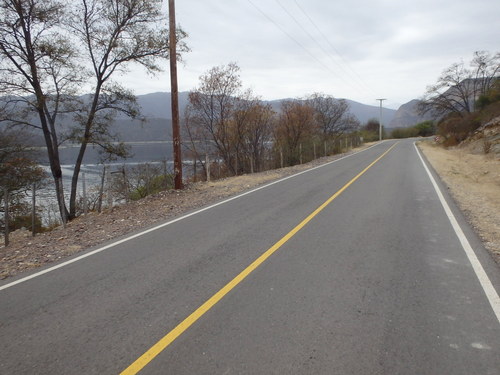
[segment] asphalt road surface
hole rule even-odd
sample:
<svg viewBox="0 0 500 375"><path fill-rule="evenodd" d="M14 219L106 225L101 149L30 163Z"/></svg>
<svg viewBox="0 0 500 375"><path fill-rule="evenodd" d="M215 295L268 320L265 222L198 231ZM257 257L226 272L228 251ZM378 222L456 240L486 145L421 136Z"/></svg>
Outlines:
<svg viewBox="0 0 500 375"><path fill-rule="evenodd" d="M500 374L500 308L497 292L500 288L500 271L438 181L450 208L447 214L412 140L387 141L356 154L287 179L113 245L90 254L40 275L34 273L0 282L0 374L313 374L468 374Z"/></svg>

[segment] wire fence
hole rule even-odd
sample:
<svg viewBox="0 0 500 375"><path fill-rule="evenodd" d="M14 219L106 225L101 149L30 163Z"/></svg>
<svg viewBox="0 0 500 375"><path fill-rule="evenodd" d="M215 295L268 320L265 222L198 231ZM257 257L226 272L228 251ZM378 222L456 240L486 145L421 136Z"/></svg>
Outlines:
<svg viewBox="0 0 500 375"><path fill-rule="evenodd" d="M106 164L83 165L77 188L76 216L86 215L90 212L97 212L173 188L173 162L166 160L159 161ZM316 159L345 152L362 144L363 140L360 136L349 135L325 141L312 141L299 143L293 152L286 148L270 144L258 161L251 157L233 159L236 165L232 173L226 162L217 152L207 152L203 155L184 152L183 173L185 182L209 181L240 174L254 173L309 162ZM10 231L23 227L31 231L33 237L39 232L53 228L62 224L55 192L51 187L37 188L34 184L31 190L25 191L23 209L20 213L17 207L10 207L10 192L4 188L2 197L3 205L3 219L0 224L3 234L3 245L8 247ZM71 166L65 166L63 173L65 187L70 185ZM64 199L69 200L69 194Z"/></svg>

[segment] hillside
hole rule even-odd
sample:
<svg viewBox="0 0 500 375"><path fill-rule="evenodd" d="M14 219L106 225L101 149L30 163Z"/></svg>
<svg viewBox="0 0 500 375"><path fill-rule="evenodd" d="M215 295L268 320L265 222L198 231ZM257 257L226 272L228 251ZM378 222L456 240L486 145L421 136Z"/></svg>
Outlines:
<svg viewBox="0 0 500 375"><path fill-rule="evenodd" d="M169 92L156 92L137 96L138 103L141 108L142 114L147 120L143 122L129 119L124 115L120 115L114 122L111 129L111 134L117 134L119 139L126 142L154 141L171 140L171 97ZM365 104L346 99L350 107L350 112L363 124L372 119L378 119L379 115L379 107ZM179 110L182 118L185 109L189 101L189 92L179 92ZM387 108L383 108L383 124L391 123L397 111ZM282 101L288 99L278 99L280 100L266 101L263 102L270 104L275 111L279 112ZM40 146L44 145L43 135L35 133L32 144ZM4 125L0 122L0 127Z"/></svg>
<svg viewBox="0 0 500 375"><path fill-rule="evenodd" d="M158 92L137 96L138 102L142 109L143 115L149 118L171 118L170 97L170 93L166 92ZM352 100L346 99L350 106L351 113L362 123L374 118L378 119L379 115L379 107L360 103ZM181 115L181 117L188 103L188 92L179 92L179 108ZM382 115L384 124L390 123L394 117L397 111L387 108L383 108ZM264 103L270 104L275 111L278 112L282 101L289 98L279 99L280 100L264 101Z"/></svg>
<svg viewBox="0 0 500 375"><path fill-rule="evenodd" d="M420 101L415 99L407 103L402 105L395 113L393 119L389 123L388 128L401 128L410 127L421 122L434 119L430 114L423 115L423 116L418 113L417 107Z"/></svg>

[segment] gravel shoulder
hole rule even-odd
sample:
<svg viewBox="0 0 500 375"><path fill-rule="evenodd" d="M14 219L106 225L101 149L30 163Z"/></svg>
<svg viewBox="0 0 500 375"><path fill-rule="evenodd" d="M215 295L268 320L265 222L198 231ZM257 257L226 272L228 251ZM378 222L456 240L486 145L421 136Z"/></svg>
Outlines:
<svg viewBox="0 0 500 375"><path fill-rule="evenodd" d="M481 238L485 246L490 252L495 261L500 265L500 159L493 154L473 154L469 147L456 147L446 149L437 145L433 141L427 140L417 143L419 147L448 188L452 196L466 216L470 223Z"/></svg>
<svg viewBox="0 0 500 375"><path fill-rule="evenodd" d="M185 213L262 185L307 169L341 158L347 154L339 154L318 159L305 164L248 175L238 176L210 182L200 182L187 185L182 191L169 190L129 204L117 206L99 213L94 212L78 218L67 224L66 228L59 227L50 232L31 237L30 232L26 230L17 231L11 234L9 247L5 247L0 242L0 279L4 279L64 258L123 236L179 216ZM449 188L454 198L464 212L494 258L500 265L500 160L481 155L473 155L462 149L444 149L427 141L419 143L419 147ZM360 148L350 151L348 155L371 145L365 144Z"/></svg>
<svg viewBox="0 0 500 375"><path fill-rule="evenodd" d="M50 232L44 233L32 238L30 232L26 230L18 230L10 235L10 243L8 247L3 247L3 235L0 244L0 279L4 279L43 265L57 261L90 248L98 246L117 238L174 218L193 210L235 195L259 186L316 166L338 159L348 154L359 151L371 145L365 144L347 153L320 158L305 164L280 169L228 178L209 182L201 182L189 184L182 190L169 190L145 198L138 201L113 207L100 213L94 212L76 219L67 224L65 228L59 227Z"/></svg>

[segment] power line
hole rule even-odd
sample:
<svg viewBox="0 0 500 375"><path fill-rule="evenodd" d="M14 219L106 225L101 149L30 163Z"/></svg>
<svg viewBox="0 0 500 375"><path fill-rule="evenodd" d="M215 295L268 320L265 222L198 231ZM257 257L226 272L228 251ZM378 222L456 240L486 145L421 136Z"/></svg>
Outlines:
<svg viewBox="0 0 500 375"><path fill-rule="evenodd" d="M342 79L346 84L351 84L335 72L323 62L320 60L313 54L301 43L290 34L280 25L276 22L268 15L254 3L250 0L247 1L255 8L267 19L272 23L289 38L302 48L309 56L315 60L327 70L334 75Z"/></svg>
<svg viewBox="0 0 500 375"><path fill-rule="evenodd" d="M346 66L346 67L350 69L355 78L357 78L360 83L372 93L374 93L357 72L353 69L342 55L329 40L326 36L309 15L297 1L298 0L294 0L296 5L306 17L309 21L315 28L326 42L338 56L342 59Z"/></svg>
<svg viewBox="0 0 500 375"><path fill-rule="evenodd" d="M279 0L275 0L276 2L287 14L302 30L305 34L306 33L309 37L332 61L334 63L342 70L344 74L349 75L349 73L333 58L332 54L323 47L317 40L297 19ZM352 85L352 82L346 81L343 77L339 76L349 85ZM351 86L360 91L361 86L357 87ZM355 83L359 85L359 82L355 82Z"/></svg>

